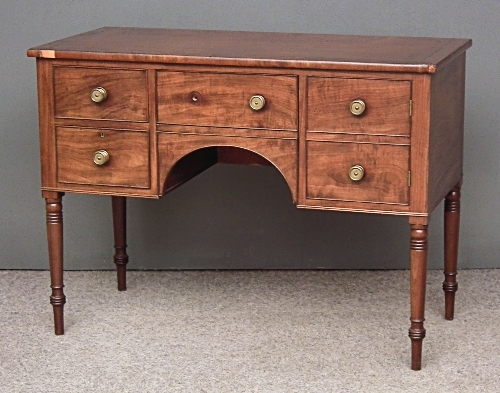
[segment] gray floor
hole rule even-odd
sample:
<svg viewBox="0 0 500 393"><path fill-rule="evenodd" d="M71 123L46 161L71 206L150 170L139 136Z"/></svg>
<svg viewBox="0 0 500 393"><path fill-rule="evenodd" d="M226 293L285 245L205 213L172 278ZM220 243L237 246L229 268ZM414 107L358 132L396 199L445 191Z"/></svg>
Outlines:
<svg viewBox="0 0 500 393"><path fill-rule="evenodd" d="M51 308L48 304L48 271L0 271L0 392L189 392L288 392L500 392L500 302L500 270L468 270L460 273L455 321L445 321L443 317L442 272L429 271L426 318L427 337L424 342L423 370L415 373L409 369L410 340L406 337L409 324L408 271L201 271L130 272L128 292L116 292L114 272L66 272L66 335L53 335Z"/></svg>

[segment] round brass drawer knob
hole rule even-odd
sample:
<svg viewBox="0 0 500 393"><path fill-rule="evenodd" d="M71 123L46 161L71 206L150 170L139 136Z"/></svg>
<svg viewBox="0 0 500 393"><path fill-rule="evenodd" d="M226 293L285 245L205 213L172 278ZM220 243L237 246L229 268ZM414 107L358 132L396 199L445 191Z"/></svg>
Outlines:
<svg viewBox="0 0 500 393"><path fill-rule="evenodd" d="M105 150L99 150L95 152L93 156L93 161L96 165L101 166L108 162L110 157L109 153Z"/></svg>
<svg viewBox="0 0 500 393"><path fill-rule="evenodd" d="M351 167L349 171L349 178L354 181L360 181L364 176L364 168L360 165L355 165Z"/></svg>
<svg viewBox="0 0 500 393"><path fill-rule="evenodd" d="M353 101L352 101L350 105L350 110L353 115L358 116L362 115L364 112L366 108L366 106L364 102L362 100L358 99Z"/></svg>
<svg viewBox="0 0 500 393"><path fill-rule="evenodd" d="M265 105L265 99L263 96L259 95L256 95L252 96L249 102L251 108L256 111L261 110Z"/></svg>
<svg viewBox="0 0 500 393"><path fill-rule="evenodd" d="M94 89L93 89L90 96L91 96L91 100L96 103L98 103L102 102L106 99L107 95L107 94L106 90L102 87L98 87Z"/></svg>

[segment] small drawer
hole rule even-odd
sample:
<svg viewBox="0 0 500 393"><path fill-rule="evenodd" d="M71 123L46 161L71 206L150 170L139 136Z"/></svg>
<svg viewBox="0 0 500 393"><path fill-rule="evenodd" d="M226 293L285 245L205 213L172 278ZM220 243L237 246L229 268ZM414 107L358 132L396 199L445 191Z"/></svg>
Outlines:
<svg viewBox="0 0 500 393"><path fill-rule="evenodd" d="M307 175L306 198L311 199L317 199L364 202L408 205L409 201L409 146L373 144L327 142L307 141Z"/></svg>
<svg viewBox="0 0 500 393"><path fill-rule="evenodd" d="M54 70L55 102L55 116L61 118L116 120L144 122L148 120L148 101L147 78L145 70L133 70L101 68L64 67L56 66Z"/></svg>
<svg viewBox="0 0 500 393"><path fill-rule="evenodd" d="M410 132L410 116L411 82L389 80L332 78L320 77L308 77L308 117L307 127L308 131L313 131L343 133L358 133L378 135L395 135L408 136Z"/></svg>
<svg viewBox="0 0 500 393"><path fill-rule="evenodd" d="M70 127L56 127L57 181L61 183L67 183L145 188L150 188L149 147L149 134L144 132L74 128Z"/></svg>
<svg viewBox="0 0 500 393"><path fill-rule="evenodd" d="M166 124L180 124L185 125L272 129L297 130L298 105L297 100L297 78L293 76L267 75L247 75L160 71L157 78L158 100L158 122Z"/></svg>

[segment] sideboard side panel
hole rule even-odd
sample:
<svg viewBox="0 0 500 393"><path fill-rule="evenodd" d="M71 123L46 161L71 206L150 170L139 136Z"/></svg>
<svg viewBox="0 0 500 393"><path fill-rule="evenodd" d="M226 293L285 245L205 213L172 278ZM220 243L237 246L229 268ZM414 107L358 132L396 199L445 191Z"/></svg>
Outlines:
<svg viewBox="0 0 500 393"><path fill-rule="evenodd" d="M465 89L465 53L449 63L432 76L431 97L431 110L429 164L429 179L428 194L430 211L437 206L451 189L462 179L463 163L464 102Z"/></svg>

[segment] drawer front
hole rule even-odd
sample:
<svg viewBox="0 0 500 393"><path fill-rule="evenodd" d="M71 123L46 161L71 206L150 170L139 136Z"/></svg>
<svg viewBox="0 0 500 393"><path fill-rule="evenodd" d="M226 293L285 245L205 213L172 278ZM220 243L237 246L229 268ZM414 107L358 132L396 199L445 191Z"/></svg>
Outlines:
<svg viewBox="0 0 500 393"><path fill-rule="evenodd" d="M148 103L147 76L145 70L134 70L93 68L71 67L59 67L54 67L55 103L55 116L61 118L116 120L144 122L148 120ZM94 102L91 98L91 94L98 86L106 90L106 98L100 102Z"/></svg>
<svg viewBox="0 0 500 393"><path fill-rule="evenodd" d="M298 107L297 100L297 78L293 76L217 74L209 73L179 72L164 72L158 72L157 80L158 98L158 122L168 124L177 124L201 126L218 126L223 127L276 129L297 130ZM250 101L253 96L262 96L265 101L263 108L256 110L251 108Z"/></svg>
<svg viewBox="0 0 500 393"><path fill-rule="evenodd" d="M387 135L399 135L408 136L410 132L410 115L411 81L380 80L308 77L308 117L307 130L312 131L317 131L343 133L357 133ZM365 105L363 113L356 115L351 112L351 104L360 99ZM353 110L360 112L360 105Z"/></svg>
<svg viewBox="0 0 500 393"><path fill-rule="evenodd" d="M56 131L57 179L58 183L68 183L145 188L150 188L149 147L149 134L142 132L74 128L70 127L58 127ZM109 156L109 160L101 166L94 163L94 156L96 152L104 150Z"/></svg>
<svg viewBox="0 0 500 393"><path fill-rule="evenodd" d="M409 205L409 189L408 185L409 167L409 146L329 142L307 141L307 180L306 197L310 199L318 199L394 204ZM360 180L355 181L350 178L350 171L352 167L351 175L355 177L360 175L361 170L355 166L362 166L364 174Z"/></svg>

